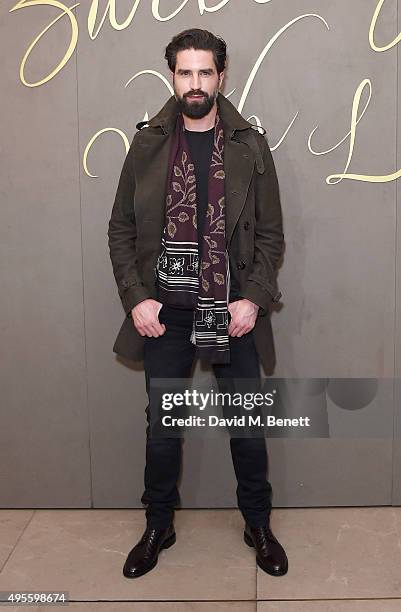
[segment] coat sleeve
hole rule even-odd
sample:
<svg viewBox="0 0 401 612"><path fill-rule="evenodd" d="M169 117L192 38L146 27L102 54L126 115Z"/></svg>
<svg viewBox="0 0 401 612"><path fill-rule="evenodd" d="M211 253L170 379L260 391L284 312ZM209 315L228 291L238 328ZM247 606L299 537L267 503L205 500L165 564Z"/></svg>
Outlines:
<svg viewBox="0 0 401 612"><path fill-rule="evenodd" d="M251 271L247 279L245 290L241 293L242 297L246 298L260 306L259 315L265 315L268 311L271 303L279 301L282 294L278 291L276 276L282 253L284 241L282 217L278 180L272 155L266 138L260 135L259 142L262 148L262 156L264 169L262 173L256 173L255 180L255 217L254 258Z"/></svg>
<svg viewBox="0 0 401 612"><path fill-rule="evenodd" d="M133 159L134 137L131 144L123 165L108 227L108 243L114 276L122 304L127 316L131 316L131 311L139 302L151 297L138 272L136 250L136 223L134 214L128 216L126 211L133 208L133 201L135 190Z"/></svg>

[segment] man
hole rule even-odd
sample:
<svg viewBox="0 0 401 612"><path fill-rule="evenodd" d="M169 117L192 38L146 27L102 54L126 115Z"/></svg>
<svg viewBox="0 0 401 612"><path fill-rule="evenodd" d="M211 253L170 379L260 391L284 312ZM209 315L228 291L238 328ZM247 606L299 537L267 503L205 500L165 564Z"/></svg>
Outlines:
<svg viewBox="0 0 401 612"><path fill-rule="evenodd" d="M268 143L219 91L223 81L226 61L226 43L206 30L190 29L175 36L167 47L165 55L171 72L174 94L151 121L140 123L123 166L108 230L110 254L120 297L127 315L114 346L115 353L133 359L144 359L147 393L152 377L188 378L196 355L210 362L217 379L256 378L260 377L260 360L267 370L275 365L269 306L280 298L275 278L283 244L282 221L277 176ZM150 435L150 403L146 410L148 422L146 450L145 489L141 500L146 506L147 527L140 540L128 555L123 570L125 577L135 578L148 572L157 564L159 551L175 544L176 536L173 524L174 508L179 502L177 483L181 462L181 438L155 438ZM245 521L244 542L255 548L258 566L271 575L284 575L288 567L286 553L270 530L271 486L266 478L267 464L265 438L230 438L230 446L237 482L237 501Z"/></svg>

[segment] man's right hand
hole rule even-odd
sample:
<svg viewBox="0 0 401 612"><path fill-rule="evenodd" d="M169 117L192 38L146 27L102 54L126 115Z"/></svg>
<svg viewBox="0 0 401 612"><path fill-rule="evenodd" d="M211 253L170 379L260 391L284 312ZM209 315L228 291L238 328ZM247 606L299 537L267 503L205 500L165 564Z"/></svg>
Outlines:
<svg viewBox="0 0 401 612"><path fill-rule="evenodd" d="M163 304L156 300L149 298L138 303L131 311L133 322L138 332L141 336L156 337L163 335L165 333L166 329L165 325L159 323L158 314Z"/></svg>

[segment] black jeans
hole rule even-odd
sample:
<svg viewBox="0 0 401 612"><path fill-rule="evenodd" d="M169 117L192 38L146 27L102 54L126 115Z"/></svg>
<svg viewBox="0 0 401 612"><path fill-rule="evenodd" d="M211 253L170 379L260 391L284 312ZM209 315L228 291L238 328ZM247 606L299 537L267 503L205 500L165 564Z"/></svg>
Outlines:
<svg viewBox="0 0 401 612"><path fill-rule="evenodd" d="M180 504L180 500L177 485L181 465L182 449L182 438L157 438L149 437L150 426L149 403L146 410L148 424L146 432L146 463L144 479L145 490L140 501L147 506L146 512L147 526L154 528L166 528L174 518L174 507ZM159 314L159 321L167 326L165 333L158 337L145 337L144 358L146 388L149 395L149 382L152 377L165 378L186 378L190 376L195 355L195 346L190 340L192 326L193 312L189 310L177 309L164 305ZM266 524L270 517L272 488L267 478L267 456L265 438L240 438L230 437L230 447L234 469L237 480L237 496L238 506L246 522L252 527ZM216 378L260 378L260 365L252 334L251 332L240 337L229 336L231 364L212 364L214 374Z"/></svg>

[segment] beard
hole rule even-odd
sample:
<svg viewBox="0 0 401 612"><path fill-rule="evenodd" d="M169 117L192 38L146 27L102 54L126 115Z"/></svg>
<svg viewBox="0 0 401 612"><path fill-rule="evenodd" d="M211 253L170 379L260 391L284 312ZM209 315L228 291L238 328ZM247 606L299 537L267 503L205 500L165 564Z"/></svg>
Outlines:
<svg viewBox="0 0 401 612"><path fill-rule="evenodd" d="M175 96L177 101L180 112L192 119L200 119L207 115L211 110L217 98L219 89L217 87L214 92L210 95L200 90L196 91L188 92L181 97L175 92ZM199 100L194 100L190 101L186 98L190 95L200 95Z"/></svg>

